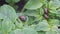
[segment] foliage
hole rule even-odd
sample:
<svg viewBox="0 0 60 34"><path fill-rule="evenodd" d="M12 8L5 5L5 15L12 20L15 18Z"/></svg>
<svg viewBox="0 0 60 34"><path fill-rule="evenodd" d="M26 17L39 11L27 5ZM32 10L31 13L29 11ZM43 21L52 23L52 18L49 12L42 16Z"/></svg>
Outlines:
<svg viewBox="0 0 60 34"><path fill-rule="evenodd" d="M14 4L22 0L4 0L8 3L10 4L6 5L8 4L4 4L3 6L0 6L0 34L60 34L60 29L57 27L60 26L60 0L26 0L27 2L24 6L22 10L23 11L21 11L18 13L16 8L18 7L14 6Z"/></svg>

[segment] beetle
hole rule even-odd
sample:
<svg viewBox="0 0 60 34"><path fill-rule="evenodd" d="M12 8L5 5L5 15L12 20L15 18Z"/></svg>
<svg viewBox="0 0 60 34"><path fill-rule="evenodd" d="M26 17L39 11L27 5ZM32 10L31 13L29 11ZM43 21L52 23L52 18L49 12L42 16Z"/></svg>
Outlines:
<svg viewBox="0 0 60 34"><path fill-rule="evenodd" d="M46 14L44 14L44 17L47 19L50 17Z"/></svg>
<svg viewBox="0 0 60 34"><path fill-rule="evenodd" d="M23 20L21 21L26 21L27 20L26 16L22 16L24 15L20 16L19 15L19 19Z"/></svg>
<svg viewBox="0 0 60 34"><path fill-rule="evenodd" d="M47 8L45 8L44 11L45 14L48 14L49 13L49 9Z"/></svg>

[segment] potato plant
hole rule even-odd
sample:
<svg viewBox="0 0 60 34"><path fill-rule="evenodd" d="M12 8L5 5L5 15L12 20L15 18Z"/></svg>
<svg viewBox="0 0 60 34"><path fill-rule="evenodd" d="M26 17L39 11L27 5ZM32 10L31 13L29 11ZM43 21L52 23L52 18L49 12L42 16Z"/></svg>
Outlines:
<svg viewBox="0 0 60 34"><path fill-rule="evenodd" d="M21 1L22 0L6 0L4 1L8 4L4 4L0 6L0 34L60 34L60 0L24 0L22 1L26 1L26 2L21 10L19 10L17 9L21 7L18 7L21 5L17 6L19 5L14 5L17 3Z"/></svg>

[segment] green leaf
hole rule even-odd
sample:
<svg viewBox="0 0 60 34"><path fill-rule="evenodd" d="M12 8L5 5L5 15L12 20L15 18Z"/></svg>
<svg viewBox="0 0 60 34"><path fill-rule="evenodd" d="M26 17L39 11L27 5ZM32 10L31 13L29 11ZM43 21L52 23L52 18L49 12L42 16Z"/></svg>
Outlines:
<svg viewBox="0 0 60 34"><path fill-rule="evenodd" d="M32 24L35 19L35 17L28 17L28 23L29 25Z"/></svg>
<svg viewBox="0 0 60 34"><path fill-rule="evenodd" d="M1 29L2 26L2 21L0 19L0 31L2 28Z"/></svg>
<svg viewBox="0 0 60 34"><path fill-rule="evenodd" d="M49 4L49 8L53 10L57 10L55 9L58 8L53 5L53 1L50 1Z"/></svg>
<svg viewBox="0 0 60 34"><path fill-rule="evenodd" d="M36 24L33 24L29 26L32 28L33 30L36 26Z"/></svg>
<svg viewBox="0 0 60 34"><path fill-rule="evenodd" d="M3 33L10 32L12 28L12 22L9 20L3 20L2 25L2 29Z"/></svg>
<svg viewBox="0 0 60 34"><path fill-rule="evenodd" d="M40 16L39 13L39 11L37 10L29 10L25 11L24 15L25 13L25 15L37 17Z"/></svg>
<svg viewBox="0 0 60 34"><path fill-rule="evenodd" d="M43 15L44 14L44 10L41 8L40 9L40 15Z"/></svg>
<svg viewBox="0 0 60 34"><path fill-rule="evenodd" d="M59 31L57 26L55 25L53 26L51 26L50 30L45 33L48 34L58 34L59 32L57 31Z"/></svg>
<svg viewBox="0 0 60 34"><path fill-rule="evenodd" d="M34 10L39 8L44 4L40 1L42 0L29 0L25 6L26 9L29 9Z"/></svg>
<svg viewBox="0 0 60 34"><path fill-rule="evenodd" d="M4 0L8 3L12 3L10 2L15 3L16 3L20 1L21 0Z"/></svg>
<svg viewBox="0 0 60 34"><path fill-rule="evenodd" d="M16 28L14 23L12 23L11 27L12 25L12 30L14 30Z"/></svg>
<svg viewBox="0 0 60 34"><path fill-rule="evenodd" d="M52 9L48 11L52 12L50 13L55 13L55 14L59 12L55 10L60 7L60 1L58 0L53 0L49 2L49 9Z"/></svg>
<svg viewBox="0 0 60 34"><path fill-rule="evenodd" d="M10 32L10 34L38 34L36 31L30 28L26 27L25 27L21 30L22 29L17 29L13 31Z"/></svg>
<svg viewBox="0 0 60 34"><path fill-rule="evenodd" d="M23 27L23 23L19 23L17 20L15 23L15 25L19 28Z"/></svg>
<svg viewBox="0 0 60 34"><path fill-rule="evenodd" d="M58 0L53 0L49 2L49 9L52 9L48 11L52 12L50 13L55 13L55 14L59 12L56 10L56 9L60 7L60 1Z"/></svg>
<svg viewBox="0 0 60 34"><path fill-rule="evenodd" d="M60 9L58 10L56 10L55 14L60 15Z"/></svg>
<svg viewBox="0 0 60 34"><path fill-rule="evenodd" d="M16 30L10 32L9 34L24 34L20 29L16 29Z"/></svg>
<svg viewBox="0 0 60 34"><path fill-rule="evenodd" d="M47 31L46 34L58 34L54 31Z"/></svg>
<svg viewBox="0 0 60 34"><path fill-rule="evenodd" d="M38 31L39 34L45 34L45 32L43 31Z"/></svg>
<svg viewBox="0 0 60 34"><path fill-rule="evenodd" d="M59 20L57 19L50 19L49 22L50 25L59 25Z"/></svg>
<svg viewBox="0 0 60 34"><path fill-rule="evenodd" d="M36 27L35 28L36 31L47 31L51 29L48 27L49 25L47 21L45 20L41 21L43 22L38 23Z"/></svg>
<svg viewBox="0 0 60 34"><path fill-rule="evenodd" d="M4 19L9 19L14 22L17 18L16 12L15 11L11 6L7 5L4 5L0 7L0 17Z"/></svg>
<svg viewBox="0 0 60 34"><path fill-rule="evenodd" d="M1 30L0 29L0 34L3 34Z"/></svg>
<svg viewBox="0 0 60 34"><path fill-rule="evenodd" d="M60 8L60 0L53 0L53 2L52 2L54 6L58 8L59 6Z"/></svg>
<svg viewBox="0 0 60 34"><path fill-rule="evenodd" d="M2 20L0 20L0 34L3 34L2 29Z"/></svg>
<svg viewBox="0 0 60 34"><path fill-rule="evenodd" d="M60 34L60 29L58 28L59 24L58 26L53 26L52 29L54 31L58 34Z"/></svg>
<svg viewBox="0 0 60 34"><path fill-rule="evenodd" d="M0 19L5 19L7 17L1 13L0 14Z"/></svg>
<svg viewBox="0 0 60 34"><path fill-rule="evenodd" d="M53 10L59 8L60 6L60 1L58 0L51 0L49 3L49 8Z"/></svg>
<svg viewBox="0 0 60 34"><path fill-rule="evenodd" d="M51 30L54 31L56 31L57 33L58 29L58 26L54 26L56 25L52 26Z"/></svg>
<svg viewBox="0 0 60 34"><path fill-rule="evenodd" d="M58 29L57 32L57 34L60 34L60 29Z"/></svg>
<svg viewBox="0 0 60 34"><path fill-rule="evenodd" d="M37 31L33 30L35 29L29 28L24 28L23 30L24 34L38 34Z"/></svg>

